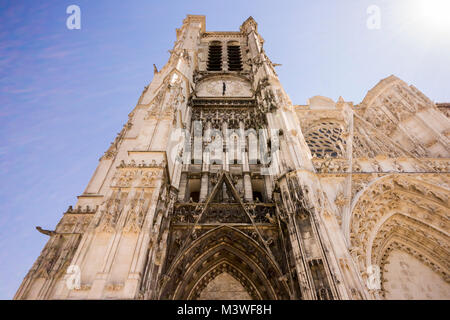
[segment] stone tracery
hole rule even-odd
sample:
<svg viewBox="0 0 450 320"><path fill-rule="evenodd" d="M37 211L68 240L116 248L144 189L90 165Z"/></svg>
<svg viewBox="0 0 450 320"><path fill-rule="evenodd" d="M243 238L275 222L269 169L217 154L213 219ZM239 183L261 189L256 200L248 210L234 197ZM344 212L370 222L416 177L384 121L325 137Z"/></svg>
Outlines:
<svg viewBox="0 0 450 320"><path fill-rule="evenodd" d="M311 126L305 133L305 139L310 149L311 153L313 157L322 158L327 156L335 158L344 156L346 141L342 137L343 130L341 126L337 123L329 121L322 121Z"/></svg>

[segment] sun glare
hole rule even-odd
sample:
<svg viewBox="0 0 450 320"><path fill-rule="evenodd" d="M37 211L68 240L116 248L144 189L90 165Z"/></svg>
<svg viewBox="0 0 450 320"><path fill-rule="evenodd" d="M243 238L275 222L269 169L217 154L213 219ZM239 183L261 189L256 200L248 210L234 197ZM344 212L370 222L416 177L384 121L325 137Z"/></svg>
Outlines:
<svg viewBox="0 0 450 320"><path fill-rule="evenodd" d="M450 33L450 0L412 0L407 2L408 4L412 6L413 10L414 19L418 27L424 27L422 28L432 29L429 31L439 32Z"/></svg>

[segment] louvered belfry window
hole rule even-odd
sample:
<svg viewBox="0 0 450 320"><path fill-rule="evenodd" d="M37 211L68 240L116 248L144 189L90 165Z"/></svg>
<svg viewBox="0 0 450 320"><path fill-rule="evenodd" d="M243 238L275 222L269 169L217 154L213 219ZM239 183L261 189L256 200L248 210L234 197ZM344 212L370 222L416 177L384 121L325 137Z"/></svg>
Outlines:
<svg viewBox="0 0 450 320"><path fill-rule="evenodd" d="M242 71L242 66L241 53L240 46L238 42L231 42L227 44L228 64L228 70L231 71Z"/></svg>
<svg viewBox="0 0 450 320"><path fill-rule="evenodd" d="M208 61L207 70L210 71L221 71L222 69L222 46L220 42L212 42L209 46L208 57Z"/></svg>

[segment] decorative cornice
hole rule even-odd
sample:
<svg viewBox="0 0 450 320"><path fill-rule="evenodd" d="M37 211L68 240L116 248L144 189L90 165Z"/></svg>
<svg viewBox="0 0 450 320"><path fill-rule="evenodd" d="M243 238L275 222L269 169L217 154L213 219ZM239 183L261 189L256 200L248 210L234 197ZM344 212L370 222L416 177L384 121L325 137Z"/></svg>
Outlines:
<svg viewBox="0 0 450 320"><path fill-rule="evenodd" d="M202 33L202 38L209 38L213 37L224 38L228 38L245 37L245 34L244 34L240 32L226 32L220 31L222 32L206 32Z"/></svg>
<svg viewBox="0 0 450 320"><path fill-rule="evenodd" d="M224 106L247 107L256 107L256 101L255 99L247 98L238 98L232 97L234 98L195 98L191 100L192 106L198 107L200 106L204 107L205 106L211 106L215 107L220 106Z"/></svg>

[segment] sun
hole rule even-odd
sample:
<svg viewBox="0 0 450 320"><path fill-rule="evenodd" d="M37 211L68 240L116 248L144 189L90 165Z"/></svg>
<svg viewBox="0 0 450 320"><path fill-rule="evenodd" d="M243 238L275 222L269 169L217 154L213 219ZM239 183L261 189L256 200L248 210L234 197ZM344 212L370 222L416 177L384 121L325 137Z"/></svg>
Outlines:
<svg viewBox="0 0 450 320"><path fill-rule="evenodd" d="M409 7L410 6L413 8L412 13L414 17L415 23L418 27L430 29L428 31L450 33L450 0L412 0L407 2Z"/></svg>

